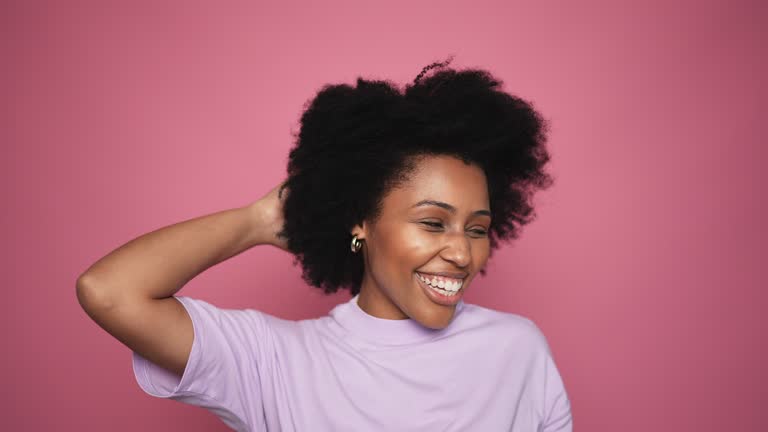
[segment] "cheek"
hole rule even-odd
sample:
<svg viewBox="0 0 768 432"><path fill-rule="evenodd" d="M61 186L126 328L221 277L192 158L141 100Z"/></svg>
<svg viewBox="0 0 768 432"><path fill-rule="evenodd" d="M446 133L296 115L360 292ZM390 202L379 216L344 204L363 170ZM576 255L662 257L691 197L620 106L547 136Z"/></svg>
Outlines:
<svg viewBox="0 0 768 432"><path fill-rule="evenodd" d="M403 258L407 259L417 266L420 266L431 259L439 252L440 246L437 235L432 234L423 230L417 229L405 230L400 239Z"/></svg>
<svg viewBox="0 0 768 432"><path fill-rule="evenodd" d="M476 269L481 267L484 266L490 254L490 245L488 241L485 241L480 243L474 251L473 249L473 259L475 262Z"/></svg>
<svg viewBox="0 0 768 432"><path fill-rule="evenodd" d="M431 259L437 252L439 246L436 241L436 236L432 236L428 233L422 230L405 227L406 228L391 232L385 241L387 249L387 254L392 263L400 267L407 267L416 268L420 267Z"/></svg>

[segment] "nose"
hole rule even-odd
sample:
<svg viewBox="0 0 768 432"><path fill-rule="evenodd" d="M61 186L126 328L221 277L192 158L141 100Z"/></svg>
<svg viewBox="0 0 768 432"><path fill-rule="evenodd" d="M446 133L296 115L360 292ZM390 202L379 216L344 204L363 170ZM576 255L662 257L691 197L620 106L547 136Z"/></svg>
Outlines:
<svg viewBox="0 0 768 432"><path fill-rule="evenodd" d="M470 264L471 258L471 248L469 240L463 233L450 233L445 235L446 243L440 254L443 259L453 262L458 267L463 268Z"/></svg>

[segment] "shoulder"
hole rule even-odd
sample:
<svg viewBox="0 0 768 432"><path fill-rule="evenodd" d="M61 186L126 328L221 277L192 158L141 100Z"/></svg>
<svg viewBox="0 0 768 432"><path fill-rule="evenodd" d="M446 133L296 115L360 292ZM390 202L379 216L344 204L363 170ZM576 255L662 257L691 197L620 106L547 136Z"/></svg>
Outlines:
<svg viewBox="0 0 768 432"><path fill-rule="evenodd" d="M249 308L228 308L220 306L206 300L185 296L176 296L177 300L181 302L189 312L207 320L212 320L220 323L227 320L234 321L263 320L268 314L261 311Z"/></svg>
<svg viewBox="0 0 768 432"><path fill-rule="evenodd" d="M464 325L481 329L485 333L499 341L508 341L517 344L524 343L532 348L548 351L549 347L545 336L542 330L531 318L515 313L497 310L474 304L465 304L461 314Z"/></svg>
<svg viewBox="0 0 768 432"><path fill-rule="evenodd" d="M223 307L206 300L184 296L178 296L177 298L187 310L192 320L196 335L204 336L209 335L224 336L232 338L252 340L256 343L256 338L261 338L262 344L265 338L269 338L276 329L282 329L289 325L290 321L281 319L263 311L251 308L233 308Z"/></svg>
<svg viewBox="0 0 768 432"><path fill-rule="evenodd" d="M187 309L194 320L208 324L214 324L218 326L245 326L259 329L264 331L275 332L280 334L301 333L314 328L316 324L331 319L327 316L316 318L298 320L283 318L271 313L250 307L240 308L226 308L205 300L184 296L178 296L177 298Z"/></svg>

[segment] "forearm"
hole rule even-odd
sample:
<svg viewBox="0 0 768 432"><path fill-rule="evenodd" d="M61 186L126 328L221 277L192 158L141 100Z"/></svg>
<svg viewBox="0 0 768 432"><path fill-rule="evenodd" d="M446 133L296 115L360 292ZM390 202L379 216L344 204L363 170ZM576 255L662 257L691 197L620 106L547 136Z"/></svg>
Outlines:
<svg viewBox="0 0 768 432"><path fill-rule="evenodd" d="M117 302L121 300L138 296L156 299L170 297L201 272L254 246L271 242L268 222L256 203L249 206L230 209L174 224L145 234L124 244L96 262L81 275L77 282L78 290L89 291L92 297L97 297L102 301Z"/></svg>

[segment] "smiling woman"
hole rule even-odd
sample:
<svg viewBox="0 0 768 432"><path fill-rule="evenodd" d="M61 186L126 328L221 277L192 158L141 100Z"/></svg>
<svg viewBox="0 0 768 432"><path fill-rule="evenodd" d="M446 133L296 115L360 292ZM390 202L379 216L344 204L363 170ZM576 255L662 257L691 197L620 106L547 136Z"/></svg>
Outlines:
<svg viewBox="0 0 768 432"><path fill-rule="evenodd" d="M391 83L358 79L356 87L342 85L325 86L303 113L300 133L289 156L288 179L251 205L179 223L141 236L101 259L78 280L78 298L92 319L132 349L135 378L146 394L207 408L235 430L328 431L478 431L547 432L572 430L570 400L546 339L536 324L522 316L464 303L463 296L501 241L517 237L520 227L534 219L530 196L553 181L542 169L550 158L545 148L545 123L529 103L499 90L501 83L485 71L443 69L421 80L436 64L428 65L402 93ZM223 309L202 300L173 294L200 271L258 244L272 244L294 254L307 283L329 293L347 288L353 298L336 306L327 316L299 321L285 320L256 309Z"/></svg>

